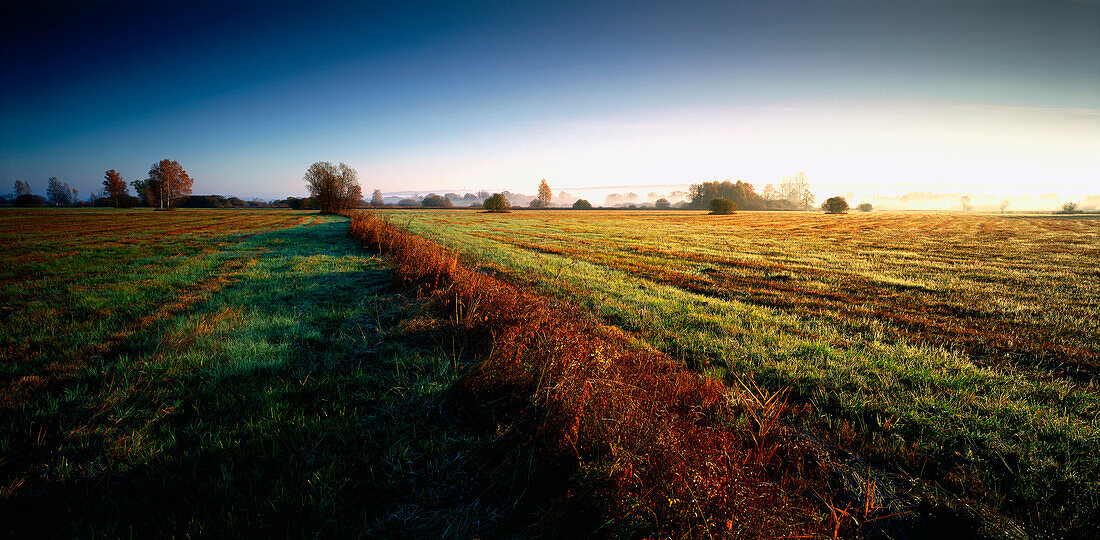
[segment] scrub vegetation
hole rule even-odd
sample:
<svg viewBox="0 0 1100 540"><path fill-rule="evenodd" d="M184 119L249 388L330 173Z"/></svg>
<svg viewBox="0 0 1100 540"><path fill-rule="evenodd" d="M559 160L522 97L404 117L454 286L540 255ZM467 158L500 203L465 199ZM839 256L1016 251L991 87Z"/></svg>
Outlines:
<svg viewBox="0 0 1100 540"><path fill-rule="evenodd" d="M601 316L601 320L628 332L635 345L661 351L734 389L747 380L770 393L789 388L791 402L808 407L810 413L788 420L794 428L852 453L881 470L899 497L931 498L982 527L1003 531L1045 531L1081 537L1100 527L1100 408L1095 379L1100 359L1100 277L1095 263L1100 257L1100 219L1079 217L906 213L836 215L739 213L727 217L678 212L628 214L590 211L493 215L458 212L387 212L389 221L460 252L468 263Z"/></svg>

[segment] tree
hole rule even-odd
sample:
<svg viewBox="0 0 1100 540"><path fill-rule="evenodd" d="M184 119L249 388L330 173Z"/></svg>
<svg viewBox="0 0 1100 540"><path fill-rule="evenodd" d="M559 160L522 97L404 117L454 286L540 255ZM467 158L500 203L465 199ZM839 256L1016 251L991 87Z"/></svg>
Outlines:
<svg viewBox="0 0 1100 540"><path fill-rule="evenodd" d="M358 183L358 175L356 171L342 162L337 166L329 162L316 162L308 168L304 178L311 195L318 199L322 213L333 214L348 210L354 207L361 197L361 189Z"/></svg>
<svg viewBox="0 0 1100 540"><path fill-rule="evenodd" d="M971 206L970 202L971 200L969 196L965 195L961 197L961 207L963 211L971 211Z"/></svg>
<svg viewBox="0 0 1100 540"><path fill-rule="evenodd" d="M483 206L488 212L495 213L501 213L508 212L511 206L505 195L497 193L491 196L484 202Z"/></svg>
<svg viewBox="0 0 1100 540"><path fill-rule="evenodd" d="M1062 205L1062 213L1068 214L1072 214L1076 212L1078 205L1073 202L1067 202Z"/></svg>
<svg viewBox="0 0 1100 540"><path fill-rule="evenodd" d="M1000 201L999 206L1000 211L1003 215L1006 211L1009 206L1010 202L1008 199L1004 199Z"/></svg>
<svg viewBox="0 0 1100 540"><path fill-rule="evenodd" d="M177 161L162 159L161 161L154 163L149 172L149 176L146 180L146 188L150 193L150 198L155 199L160 208L171 208L173 200L178 199L191 194L193 180Z"/></svg>
<svg viewBox="0 0 1100 540"><path fill-rule="evenodd" d="M549 208L552 198L552 192L545 178L541 180L541 181L538 187L538 194L536 198L530 202L530 206L533 208Z"/></svg>
<svg viewBox="0 0 1100 540"><path fill-rule="evenodd" d="M16 180L14 184L14 189L16 197L23 195L31 195L32 193L29 183L21 180Z"/></svg>
<svg viewBox="0 0 1100 540"><path fill-rule="evenodd" d="M71 205L73 201L74 192L67 183L61 182L55 177L48 178L47 195L49 203L55 206L64 206Z"/></svg>
<svg viewBox="0 0 1100 540"><path fill-rule="evenodd" d="M721 182L704 182L700 184L692 184L690 191L691 202L692 206L699 209L708 208L711 200L715 198L722 198L732 200L739 208L750 209L765 209L765 201L755 191L754 187L750 184L739 180L735 183L728 180Z"/></svg>
<svg viewBox="0 0 1100 540"><path fill-rule="evenodd" d="M774 184L766 184L762 192L762 198L766 201L778 200L782 198L780 193Z"/></svg>
<svg viewBox="0 0 1100 540"><path fill-rule="evenodd" d="M835 196L828 199L822 204L822 208L826 213L833 214L840 214L845 213L849 210L849 205L843 197Z"/></svg>
<svg viewBox="0 0 1100 540"><path fill-rule="evenodd" d="M815 198L814 194L809 190L809 186L804 173L800 172L792 176L785 176L780 181L779 194L781 198L791 203L793 206L808 209L812 208Z"/></svg>
<svg viewBox="0 0 1100 540"><path fill-rule="evenodd" d="M870 212L873 210L873 206L869 203L863 202L865 203L860 203L857 207L858 210L862 212Z"/></svg>
<svg viewBox="0 0 1100 540"><path fill-rule="evenodd" d="M132 181L130 183L140 200L140 204L144 206L152 206L154 198L149 183L148 179L138 179Z"/></svg>
<svg viewBox="0 0 1100 540"><path fill-rule="evenodd" d="M584 199L579 199L573 203L572 208L575 210L591 210L592 206L590 202Z"/></svg>
<svg viewBox="0 0 1100 540"><path fill-rule="evenodd" d="M434 207L449 208L453 207L452 201L448 198L435 194L430 194L421 201L422 206L427 207Z"/></svg>
<svg viewBox="0 0 1100 540"><path fill-rule="evenodd" d="M666 198L660 198L655 201L654 205L656 209L667 209L671 208L671 204Z"/></svg>
<svg viewBox="0 0 1100 540"><path fill-rule="evenodd" d="M385 206L385 202L382 193L379 189L375 189L372 195L372 198L370 204L375 207L380 207Z"/></svg>
<svg viewBox="0 0 1100 540"><path fill-rule="evenodd" d="M716 198L710 201L711 214L724 215L731 214L738 209L735 202L729 199L721 198Z"/></svg>
<svg viewBox="0 0 1100 540"><path fill-rule="evenodd" d="M121 206L121 199L127 195L127 184L118 172L113 169L106 171L103 183L105 197L111 199L116 207Z"/></svg>

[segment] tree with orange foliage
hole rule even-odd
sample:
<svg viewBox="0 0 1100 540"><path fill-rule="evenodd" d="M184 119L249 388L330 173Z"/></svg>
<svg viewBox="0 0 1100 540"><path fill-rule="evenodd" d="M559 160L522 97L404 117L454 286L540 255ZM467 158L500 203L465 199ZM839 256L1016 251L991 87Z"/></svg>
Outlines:
<svg viewBox="0 0 1100 540"><path fill-rule="evenodd" d="M128 186L119 173L113 169L105 171L105 179L103 183L105 195L114 202L117 208L120 204L121 198L127 195Z"/></svg>
<svg viewBox="0 0 1100 540"><path fill-rule="evenodd" d="M172 200L191 194L193 180L177 161L164 159L152 165L147 182L148 189L157 200L161 208L171 208Z"/></svg>
<svg viewBox="0 0 1100 540"><path fill-rule="evenodd" d="M545 178L540 181L537 198L531 202L530 206L534 208L549 208L552 198L552 192Z"/></svg>

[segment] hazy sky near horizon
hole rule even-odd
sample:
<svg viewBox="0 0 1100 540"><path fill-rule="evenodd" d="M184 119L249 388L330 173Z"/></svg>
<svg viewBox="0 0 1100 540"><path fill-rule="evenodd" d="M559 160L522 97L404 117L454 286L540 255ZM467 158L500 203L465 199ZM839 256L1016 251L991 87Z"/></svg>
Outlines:
<svg viewBox="0 0 1100 540"><path fill-rule="evenodd" d="M596 186L678 184L738 177L759 186L803 170L820 198L847 191L890 194L924 190L1017 194L1055 192L1069 196L1100 192L1100 1L569 2L399 2L293 3L109 2L4 2L0 71L0 193L9 192L15 179L28 180L40 194L52 175L87 193L99 189L105 169L116 168L128 180L145 177L151 163L165 157L178 160L195 179L194 192L270 198L304 193L302 174L314 160L343 161L357 169L365 191L449 191L498 188L531 194L542 177L557 191Z"/></svg>

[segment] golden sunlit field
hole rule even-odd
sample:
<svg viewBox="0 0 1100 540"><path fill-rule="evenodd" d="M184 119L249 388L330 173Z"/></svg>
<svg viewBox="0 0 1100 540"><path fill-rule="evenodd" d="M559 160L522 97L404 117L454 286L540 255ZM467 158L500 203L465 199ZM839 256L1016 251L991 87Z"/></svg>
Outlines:
<svg viewBox="0 0 1100 540"><path fill-rule="evenodd" d="M722 217L690 212L523 211L497 215L464 211L381 211L386 220L456 250L473 264L600 315L604 320L631 333L638 344L665 352L732 386L746 376L772 391L789 388L793 398L812 407L812 414L798 421L798 427L852 452L885 471L899 488L963 498L1039 529L1080 535L1100 525L1100 400L1095 381L1100 362L1100 219L1094 216L981 215L952 213L883 213L836 215L809 213L742 213Z"/></svg>

